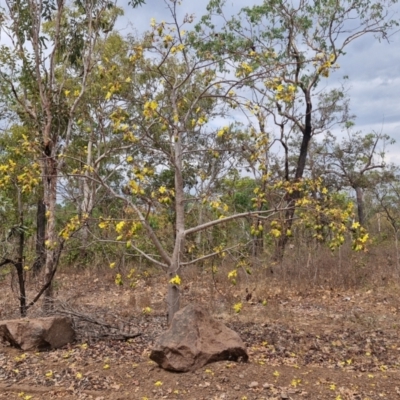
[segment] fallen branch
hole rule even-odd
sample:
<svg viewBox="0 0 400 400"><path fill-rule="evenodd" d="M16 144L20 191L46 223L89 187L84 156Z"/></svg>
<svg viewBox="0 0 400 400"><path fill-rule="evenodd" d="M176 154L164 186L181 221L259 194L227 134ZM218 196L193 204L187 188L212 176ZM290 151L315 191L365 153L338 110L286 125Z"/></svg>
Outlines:
<svg viewBox="0 0 400 400"><path fill-rule="evenodd" d="M66 315L81 322L86 322L106 329L109 332L97 332L95 337L99 339L104 338L108 338L116 340L125 340L132 339L138 337L143 334L139 332L130 333L132 332L127 332L115 326L83 313L73 309L65 303L58 300L58 307L56 307L54 311L58 314Z"/></svg>

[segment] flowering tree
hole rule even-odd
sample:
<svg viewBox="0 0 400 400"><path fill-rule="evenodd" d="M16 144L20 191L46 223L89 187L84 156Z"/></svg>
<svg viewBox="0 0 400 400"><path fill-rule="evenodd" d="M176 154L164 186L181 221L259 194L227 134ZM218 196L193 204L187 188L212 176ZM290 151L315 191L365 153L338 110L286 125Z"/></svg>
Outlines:
<svg viewBox="0 0 400 400"><path fill-rule="evenodd" d="M329 199L321 182L269 183L264 150L268 136L261 118L260 107L239 90L263 75L272 75L267 64L257 69L244 62L238 62L229 55L224 58L206 50L198 52L193 49L194 32L188 34L186 26L194 19L187 15L181 25L176 15L177 1L168 2L172 17L172 23L151 21L151 30L142 41L132 41L129 62L133 65L131 75L118 74L115 81L105 88L104 99L115 102L115 108L110 117L115 135L128 145L134 144L126 156L122 156L116 168L124 169L128 165L126 185L119 189L112 186L100 174L96 177L111 194L125 203L125 218L118 221L104 216L99 226L103 229L114 229L117 241L166 271L168 278L167 306L169 323L179 308L181 269L212 257L226 255L235 245L229 246L221 240L206 251L197 248L199 233L218 227L226 227L228 223L241 218L256 218L251 231L252 236L262 235L263 222L270 221L269 233L275 238L288 234L283 225L274 219L281 211L299 207L307 215L306 210L314 209L314 219L324 212L331 216L331 223L326 229L337 232L332 236L338 244L351 216L350 210L340 212ZM260 171L260 176L253 191L252 208L241 212L230 206L220 187L232 169L241 174L245 168ZM272 207L266 204L265 193L267 186L282 198ZM308 193L308 187L321 194L319 209ZM294 191L304 193L296 198L297 204L288 204L284 199ZM143 249L143 235L151 242L152 248ZM234 122L240 111L247 124ZM169 236L160 226L159 220L169 225ZM294 84L288 84L287 95L294 96ZM129 85L131 92L121 89L121 82ZM230 279L234 279L236 270L230 272ZM117 275L116 281L121 282L121 276Z"/></svg>
<svg viewBox="0 0 400 400"><path fill-rule="evenodd" d="M63 244L63 239L59 237L56 227L56 208L60 175L65 162L64 155L70 144L76 123L75 114L87 88L88 79L93 68L92 54L99 38L111 29L118 13L116 7L108 1L76 1L69 9L66 1L21 1L7 0L2 14L1 25L2 33L8 37L10 44L4 44L1 48L2 63L0 69L3 93L7 98L8 103L17 114L20 119L29 129L27 140L37 151L37 161L40 166L47 223L46 231L45 278L45 300L50 300L52 293L51 282L55 272ZM75 87L73 91L68 88L67 83L70 77L75 81ZM49 301L45 301L45 308L49 308Z"/></svg>
<svg viewBox="0 0 400 400"><path fill-rule="evenodd" d="M211 0L208 6L209 13L203 17L197 28L198 34L194 36L193 42L201 53L208 52L220 57L231 56L241 67L240 74L251 74L252 78L245 82L252 92L253 104L257 105L257 112L263 125L269 122L274 125L277 133L274 141L280 143L285 154L283 170L285 179L290 182L300 181L304 176L310 142L315 135L328 130L334 125L344 123L352 119L348 112L348 105L341 87L328 91L320 91L320 83L332 73L340 67L338 63L350 44L365 35L372 34L381 39L387 39L389 34L398 26L398 21L394 19L392 8L397 2L391 0L385 1L368 1L348 0L341 2L301 0L297 5L285 0L273 1L265 0L260 4L243 8L239 15L227 18L224 13L224 0ZM288 141L295 136L300 136L299 148L295 156L297 161L292 175L289 170L289 150ZM283 233L278 242L275 258L281 260L288 237ZM285 216L285 223L290 231L295 209L289 206ZM296 202L299 192L293 191L287 198L287 204L292 205ZM267 153L272 140L268 140L263 150Z"/></svg>

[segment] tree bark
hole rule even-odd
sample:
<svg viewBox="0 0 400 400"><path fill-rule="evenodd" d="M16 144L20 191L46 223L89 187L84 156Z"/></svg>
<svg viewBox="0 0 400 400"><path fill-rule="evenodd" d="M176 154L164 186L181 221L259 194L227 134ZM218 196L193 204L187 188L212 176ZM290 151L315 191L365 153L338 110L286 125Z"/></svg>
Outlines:
<svg viewBox="0 0 400 400"><path fill-rule="evenodd" d="M56 219L55 219L57 195L57 186L58 182L57 169L57 162L54 156L49 156L44 159L44 167L45 175L43 180L44 182L44 188L45 202L47 210L47 237L46 256L44 280L46 282L51 281L54 275L55 265L58 243L58 237L56 229ZM43 309L44 313L48 313L52 310L53 290L53 286L51 283L44 292L43 305Z"/></svg>
<svg viewBox="0 0 400 400"><path fill-rule="evenodd" d="M308 89L303 89L306 100L306 106L305 123L302 132L303 136L295 174L295 181L300 181L303 177L307 159L309 145L312 135L312 103L310 93ZM285 214L285 220L284 222L281 236L278 238L275 249L275 253L272 259L276 262L281 262L284 256L285 249L289 238L285 232L292 227L294 212L295 214L294 204L299 195L295 190L292 194L287 196L287 202L288 208Z"/></svg>
<svg viewBox="0 0 400 400"><path fill-rule="evenodd" d="M33 265L33 272L34 276L38 275L42 269L45 263L46 255L45 243L46 227L46 206L43 197L39 197L37 204L37 210L36 241L36 258Z"/></svg>
<svg viewBox="0 0 400 400"><path fill-rule="evenodd" d="M94 204L95 192L94 182L90 178L90 168L87 168L84 175L85 175L82 181L82 186L83 198L80 209L80 214L83 219L90 215L93 209ZM80 234L81 241L81 245L80 254L79 260L82 266L86 264L88 256L89 226L85 223L82 227ZM87 146L87 156L86 165L93 168L93 141L91 136Z"/></svg>
<svg viewBox="0 0 400 400"><path fill-rule="evenodd" d="M21 194L19 190L18 191L19 226L18 235L18 251L17 262L13 265L15 265L17 271L19 287L19 291L20 311L21 317L25 317L27 313L26 301L25 282L24 271L23 267L24 259L25 236L24 227L24 216L23 212Z"/></svg>
<svg viewBox="0 0 400 400"><path fill-rule="evenodd" d="M180 309L180 293L179 286L170 282L171 279L178 275L180 267L180 259L184 248L185 230L184 190L184 184L182 171L183 167L182 140L181 132L175 126L172 138L173 142L171 145L173 149L174 173L175 195L175 239L174 248L170 264L168 270L168 278L169 282L168 287L167 301L168 307L168 325L170 325L175 314ZM172 96L172 105L173 103L175 113L178 114L178 110L174 96Z"/></svg>
<svg viewBox="0 0 400 400"><path fill-rule="evenodd" d="M361 226L365 226L365 213L364 200L364 196L363 189L360 187L356 186L355 188L356 194L357 208L358 220Z"/></svg>

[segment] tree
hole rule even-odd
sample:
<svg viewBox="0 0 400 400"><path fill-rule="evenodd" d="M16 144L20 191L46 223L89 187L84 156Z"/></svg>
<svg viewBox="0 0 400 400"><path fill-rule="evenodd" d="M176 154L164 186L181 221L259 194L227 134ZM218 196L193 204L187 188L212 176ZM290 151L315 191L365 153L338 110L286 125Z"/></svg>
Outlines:
<svg viewBox="0 0 400 400"><path fill-rule="evenodd" d="M88 79L94 67L92 56L99 37L106 34L112 27L118 14L114 5L108 1L76 1L68 9L66 1L21 1L7 0L1 26L3 33L9 37L11 44L2 46L1 55L3 62L0 68L2 83L11 105L22 121L30 128L31 134L29 138L32 146L37 146L42 178L44 203L46 207L47 224L46 229L45 282L45 310L49 308L52 295L51 281L55 273L64 242L58 235L56 224L56 208L60 173L65 163L64 156L70 145L73 132L76 125L75 114L87 88ZM68 77L73 77L76 86L72 92L67 87Z"/></svg>
<svg viewBox="0 0 400 400"><path fill-rule="evenodd" d="M178 1L167 3L172 15L172 23L151 21L151 29L142 41L132 41L130 61L134 67L129 75L119 75L119 81L130 84L131 95L115 83L106 90L105 99L114 103L115 109L110 115L114 132L127 146L132 144L131 153L121 155L118 166L122 172L127 165L125 186L121 188L113 187L99 174L97 178L115 198L124 202L125 219L116 221L105 216L99 224L102 229L114 229L117 240L166 272L168 279L167 305L169 323L179 308L181 269L217 257L223 257L242 243L226 243L227 234L212 243L210 247L199 249L195 245L202 242L200 232L214 232L220 227L226 230L230 223L242 218L257 219L252 236L261 234L263 222L271 222L269 232L276 239L287 232L274 219L282 210L297 206L305 212L313 207L306 188L312 186L321 197L321 204L325 199L322 183L298 182L293 187L290 182L270 185L272 190L287 195L295 190L305 194L297 198L300 204L292 205L275 203L274 207L266 206L264 188L267 177L264 148L268 135L262 127L262 120L252 125L251 115L258 114L256 105L250 104L244 93L235 93L250 79L255 79L252 72L241 65L231 64L237 73L235 78L224 67L220 69L221 61L231 62L229 58L214 57L210 52L196 52L190 47L194 37L185 31L185 25L192 23L192 16L186 16L183 23L179 24L176 12ZM233 168L241 175L245 169L259 171L261 178L256 180L251 201L253 209L240 210L230 205L223 190L227 183L228 171ZM350 218L348 210L341 212L326 205L334 220L328 229L337 229L337 235L342 235ZM249 124L235 123L233 113L237 114L239 109ZM143 248L143 235L151 241L153 249ZM168 226L161 229L157 221L168 221ZM114 69L124 74L124 69L116 65Z"/></svg>
<svg viewBox="0 0 400 400"><path fill-rule="evenodd" d="M295 4L284 0L274 1L264 0L262 4L243 8L239 15L229 18L224 15L224 0L211 0L208 6L208 13L197 27L199 34L194 36L193 41L201 53L207 52L223 57L230 55L243 70L253 73L245 83L253 93L253 103L258 105L260 114L266 120L271 121L279 129L278 140L282 145L288 159L288 150L285 137L299 134L301 139L294 171L291 175L285 163L285 176L288 181L295 182L303 179L311 139L317 134L326 131L335 123L343 123L348 119L346 102L341 88L326 92L319 92L320 82L340 67L337 63L350 43L367 34L373 34L381 39L387 39L389 34L399 23L392 18L391 7L396 3L390 0L386 2L349 0L344 2L314 1L303 0ZM281 259L288 239L287 235L282 235L277 246L276 259ZM293 222L294 207L289 207L285 217L288 230ZM288 205L293 205L299 194L295 190L287 199ZM220 24L216 17L222 18L223 27L219 29Z"/></svg>
<svg viewBox="0 0 400 400"><path fill-rule="evenodd" d="M35 149L31 148L28 138L28 130L18 125L13 125L0 137L0 186L2 193L3 207L2 214L4 234L2 241L0 267L10 264L15 267L18 278L20 313L22 317L26 316L28 308L33 304L27 304L25 281L26 270L30 268L26 266L27 249L26 241L32 229L28 221L30 208L35 204L37 196L35 192L40 185L40 166L35 160Z"/></svg>
<svg viewBox="0 0 400 400"><path fill-rule="evenodd" d="M399 243L400 221L399 207L400 197L400 188L398 182L399 178L398 171L394 171L394 179L391 181L380 181L375 191L375 195L379 205L386 219L389 223L392 229L394 234L396 254L396 261L397 273L400 273L400 264Z"/></svg>
<svg viewBox="0 0 400 400"><path fill-rule="evenodd" d="M354 132L348 128L347 134L339 144L333 135L326 135L323 144L323 151L330 167L326 174L336 176L336 184L341 188L350 187L355 190L357 208L358 222L365 227L366 223L366 217L364 203L364 191L373 188L380 182L387 180L391 174L387 166L385 159L385 149L388 144L393 144L394 140L387 135L373 132L374 133L364 134L360 131Z"/></svg>
<svg viewBox="0 0 400 400"><path fill-rule="evenodd" d="M133 96L130 107L123 109L119 104L112 116L115 133L128 143L135 143L132 154L126 157L126 162L131 166L130 179L122 192L114 189L102 181L115 196L125 201L131 217L114 225L119 240L124 240L127 245L167 272L169 284L167 298L169 323L179 306L180 269L224 252L225 248L221 243L208 253L187 252L185 244L188 237L192 237L200 232L235 219L252 215L252 211L230 214L226 206L211 188L224 177L228 166L233 164L232 158L243 153L241 145L249 136L233 123L214 128L212 122L217 118L229 118L229 108L225 101L234 101L234 95L231 91L237 80L215 72L216 62L205 57L197 57L190 49L185 27L193 18L187 15L183 24L179 24L176 14L177 0L169 5L173 20L171 24L151 21L151 30L142 42L133 45L130 61L135 66L134 75L125 77L132 82ZM171 204L173 208L171 216L171 234L169 238L161 238L151 218L166 210L171 210ZM139 248L137 236L143 229L147 234L159 256L152 256ZM198 218L188 218L188 213L205 208L212 211L212 219L206 222L199 214ZM119 93L110 92L105 95L111 100L119 97ZM101 226L106 227L110 224L105 221ZM263 211L267 214L274 211Z"/></svg>

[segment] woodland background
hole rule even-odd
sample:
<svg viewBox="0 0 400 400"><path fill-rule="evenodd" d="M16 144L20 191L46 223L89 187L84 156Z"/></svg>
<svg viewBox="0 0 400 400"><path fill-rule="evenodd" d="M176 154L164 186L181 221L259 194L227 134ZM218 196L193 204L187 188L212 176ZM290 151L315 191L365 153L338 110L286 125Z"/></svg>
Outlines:
<svg viewBox="0 0 400 400"><path fill-rule="evenodd" d="M51 312L58 271L84 271L92 277L111 269L115 284L135 289L141 278L158 277L166 284L168 319L178 310L181 290L188 281L206 277L211 282L218 280L229 288L242 283L247 289L231 303L236 313L252 295L251 282L275 281L279 284L344 288L394 284L400 277L399 251L400 203L399 167L394 156L388 157L395 135L386 135L384 124L381 130L358 129L349 96L350 78L328 80L340 74L340 61L353 59L349 46L368 36L370 43L391 41L398 28L395 2L358 1L266 1L246 7L234 14L219 0L210 1L203 17L181 12L191 7L174 0L159 3L165 12L165 20L152 18L145 33L138 33L135 28L115 29L125 10L139 20L146 3L134 0L129 6L102 0L72 1L5 1L1 8L0 87L1 132L0 136L1 240L0 278L17 284L16 307L23 316L42 298L44 312Z"/></svg>

